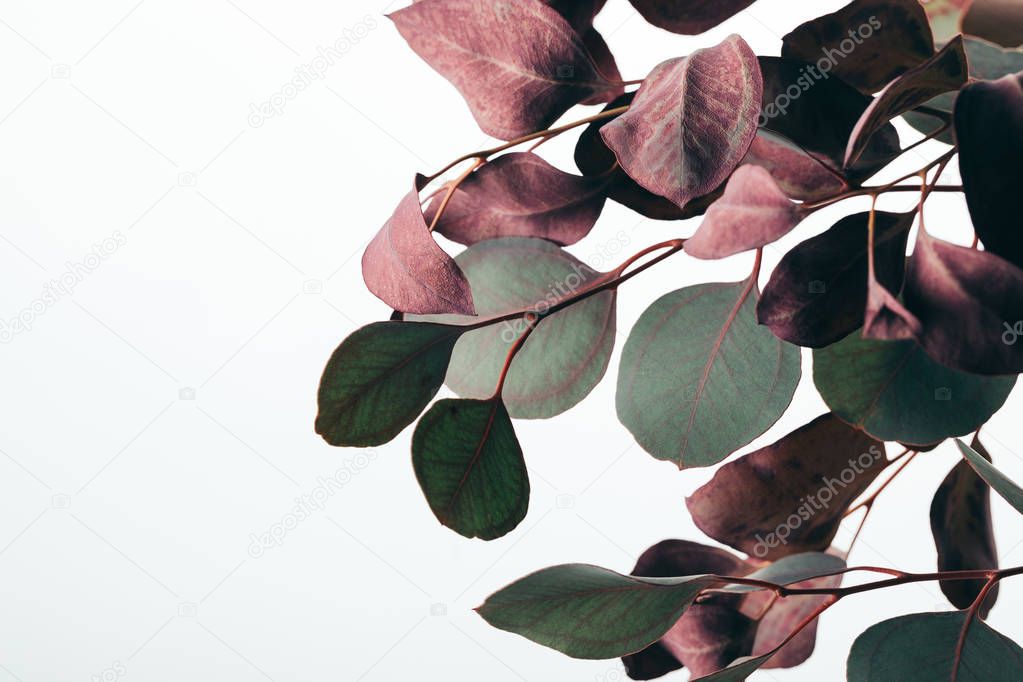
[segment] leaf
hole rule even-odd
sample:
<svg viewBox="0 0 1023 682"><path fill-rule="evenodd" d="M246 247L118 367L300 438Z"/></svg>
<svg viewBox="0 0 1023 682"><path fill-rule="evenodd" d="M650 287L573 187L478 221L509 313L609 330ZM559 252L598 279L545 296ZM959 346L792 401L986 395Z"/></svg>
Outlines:
<svg viewBox="0 0 1023 682"><path fill-rule="evenodd" d="M663 61L645 78L630 109L601 128L603 140L614 152L623 169L643 187L684 207L689 201L715 190L728 176L746 154L756 133L762 95L761 75L756 59L748 45L734 34L715 47L698 50L687 57Z"/></svg>
<svg viewBox="0 0 1023 682"><path fill-rule="evenodd" d="M978 452L956 439L959 450L973 468L975 472L1019 512L1023 514L1023 490L996 468Z"/></svg>
<svg viewBox="0 0 1023 682"><path fill-rule="evenodd" d="M896 77L934 55L934 43L924 9L917 0L855 0L835 12L818 17L799 26L783 38L782 56L795 58L814 63L824 61L830 64L830 72L864 92L876 92Z"/></svg>
<svg viewBox="0 0 1023 682"><path fill-rule="evenodd" d="M550 418L578 404L600 382L609 364L616 333L616 292L608 289L543 319L522 347L510 368L502 395L510 415L516 418ZM526 310L544 313L555 303L592 285L601 274L549 242L537 239L507 238L476 243L455 259L465 271L474 289L480 314L489 317ZM456 346L445 382L462 398L490 397L511 346L525 329L520 321L495 324L465 333ZM434 321L468 321L464 318L442 317Z"/></svg>
<svg viewBox="0 0 1023 682"><path fill-rule="evenodd" d="M979 619L970 622L960 658L957 651L957 645L967 614L961 611L947 613L920 613L893 618L874 625L860 635L853 644L847 663L847 682L875 682L881 680L953 680L957 682L1011 682L1023 678L1023 649Z"/></svg>
<svg viewBox="0 0 1023 682"><path fill-rule="evenodd" d="M319 413L316 420L316 430L329 444L337 446L375 446L388 442L419 416L438 391L443 381L454 345L464 330L458 327L426 323L380 322L363 327L351 335L335 350L326 367L319 388Z"/></svg>
<svg viewBox="0 0 1023 682"><path fill-rule="evenodd" d="M736 169L729 180L721 197L709 207L701 224L694 235L685 242L685 251L694 258L715 259L762 247L779 239L800 223L805 214L799 205L788 199L766 169L755 165L745 165Z"/></svg>
<svg viewBox="0 0 1023 682"><path fill-rule="evenodd" d="M579 176L563 172L531 152L506 154L485 165L467 178L456 190L434 230L453 240L467 246L483 240L505 237L535 237L566 245L577 242L590 232L601 212L605 201L605 179ZM426 212L426 220L431 224L441 203L443 194L434 198Z"/></svg>
<svg viewBox="0 0 1023 682"><path fill-rule="evenodd" d="M860 117L873 100L836 76L821 73L816 65L790 58L758 57L764 83L762 109L759 121L761 128L781 136L804 149L827 159L833 168L842 168L848 139ZM852 181L858 181L870 176L900 153L899 138L892 124L886 124L871 137L861 158L842 173Z"/></svg>
<svg viewBox="0 0 1023 682"><path fill-rule="evenodd" d="M968 374L945 367L930 359L918 345L910 341L891 342L868 339L853 334L835 344L814 351L814 383L828 407L840 418L880 440L924 445L973 431L988 420L1004 403L1015 383L1015 377L985 377Z"/></svg>
<svg viewBox="0 0 1023 682"><path fill-rule="evenodd" d="M781 585L791 586L825 574L837 572L847 567L844 560L839 557L821 552L804 552L783 557L763 568L748 574L746 578L766 581ZM731 585L726 589L736 592L745 592L760 589L753 587L742 585Z"/></svg>
<svg viewBox="0 0 1023 682"><path fill-rule="evenodd" d="M998 568L998 557L995 545L990 505L990 487L971 467L968 461L960 461L947 475L937 490L930 506L930 523L937 550L937 568L940 572ZM986 580L940 580L940 588L953 605L961 609L968 608L975 601L985 584ZM997 596L997 584L991 591L979 613L985 619ZM975 436L972 449L981 457L990 462L990 457Z"/></svg>
<svg viewBox="0 0 1023 682"><path fill-rule="evenodd" d="M688 668L693 678L719 670L740 655L746 655L751 651L757 627L757 622L731 607L709 603L693 604L689 609L659 642Z"/></svg>
<svg viewBox="0 0 1023 682"><path fill-rule="evenodd" d="M792 636L797 627L828 601L828 595L793 595L776 599L759 623L752 653L757 656L771 652L771 658L762 666L766 668L790 668L805 662L812 654L815 648L818 622L816 618L796 634ZM839 587L842 580L841 574L794 583L794 587L816 589L830 589ZM761 592L756 594L762 598L772 599L775 595Z"/></svg>
<svg viewBox="0 0 1023 682"><path fill-rule="evenodd" d="M1001 256L1018 267L1023 267L1023 232L1020 228L1018 208L1014 199L1018 182L1018 164L1023 155L1023 72L993 81L972 82L962 89L957 100L955 111L955 129L960 151L959 160L964 189L974 228L987 250Z"/></svg>
<svg viewBox="0 0 1023 682"><path fill-rule="evenodd" d="M1023 319L1023 270L991 253L955 245L931 237L922 229L918 234L916 247L908 265L904 294L906 307L920 322L922 328L917 339L931 357L948 367L977 374L1013 374L1023 371L1023 344L1016 342L1016 322Z"/></svg>
<svg viewBox="0 0 1023 682"><path fill-rule="evenodd" d="M604 80L610 83L622 83L622 76L617 65L614 55L600 32L595 28L591 26L584 31L580 33L584 44L591 56L597 71ZM611 86L584 99L580 104L587 105L603 104L610 101L621 95L624 91L624 85Z"/></svg>
<svg viewBox="0 0 1023 682"><path fill-rule="evenodd" d="M967 60L961 35L951 41L931 58L906 72L886 86L862 114L849 138L843 166L849 168L858 160L865 150L872 135L890 120L940 94L960 88L968 79Z"/></svg>
<svg viewBox="0 0 1023 682"><path fill-rule="evenodd" d="M832 414L825 414L769 445L723 465L709 482L697 489L685 502L696 526L708 536L758 559L773 559L810 550L823 550L831 545L846 509L870 484L883 469L886 462L883 444L846 424Z"/></svg>
<svg viewBox="0 0 1023 682"><path fill-rule="evenodd" d="M1023 51L1016 49L1006 49L984 40L969 36L964 36L963 42L968 61L971 80L994 80L1023 70ZM941 125L941 120L931 115L909 111L903 114L904 119L912 126L924 134L934 133ZM939 95L925 103L926 107L944 112L952 116L959 91ZM953 131L949 129L937 135L936 139L950 145L955 143ZM963 161L960 153L960 166Z"/></svg>
<svg viewBox="0 0 1023 682"><path fill-rule="evenodd" d="M801 243L789 251L775 268L757 306L758 321L769 327L776 336L796 345L819 348L832 344L862 326L867 298L868 245L867 234L868 212L845 216L825 232ZM893 290L901 290L907 239L914 220L914 213L890 213L877 211L875 217L875 275L883 285Z"/></svg>
<svg viewBox="0 0 1023 682"><path fill-rule="evenodd" d="M888 341L913 339L917 337L921 330L921 323L896 297L890 290L875 279L868 276L867 299L863 324L863 334L865 338L890 340Z"/></svg>
<svg viewBox="0 0 1023 682"><path fill-rule="evenodd" d="M562 16L539 0L480 2L473 0L431 0L417 3L388 15L414 51L460 91L481 128L488 135L507 140L546 128L573 105L614 85L605 81L598 72L582 39Z"/></svg>
<svg viewBox="0 0 1023 682"><path fill-rule="evenodd" d="M707 31L750 6L754 0L688 0L684 2L669 0L629 0L633 6L648 23L671 32L686 35L698 35Z"/></svg>
<svg viewBox="0 0 1023 682"><path fill-rule="evenodd" d="M670 578L641 578L621 575L600 567L578 564L567 564L543 569L519 580L492 595L477 610L488 623L497 628L517 634L576 658L591 659L613 658L640 650L657 640L676 623L701 590L716 583L715 577L701 575Z"/></svg>
<svg viewBox="0 0 1023 682"><path fill-rule="evenodd" d="M681 468L707 466L717 463L767 430L782 414L790 402L800 376L799 350L781 341L755 322L753 282L704 284L681 289L661 297L642 314L623 349L616 398L618 417L647 452L658 458L675 462Z"/></svg>
<svg viewBox="0 0 1023 682"><path fill-rule="evenodd" d="M973 0L966 8L962 18L962 31L991 41L1006 47L1015 47L1023 44L1023 8L1015 0Z"/></svg>
<svg viewBox="0 0 1023 682"><path fill-rule="evenodd" d="M419 420L412 439L413 464L416 476L432 511L441 523L464 536L489 540L501 537L516 527L526 514L529 500L529 480L521 449L505 407L498 397L487 400L467 400L447 399L439 401Z"/></svg>
<svg viewBox="0 0 1023 682"><path fill-rule="evenodd" d="M759 166L767 170L785 195L792 199L803 201L815 201L833 196L841 191L845 185L841 180L822 166L827 160L812 156L797 148L794 144L767 130L759 130L746 156L741 163Z"/></svg>
<svg viewBox="0 0 1023 682"><path fill-rule="evenodd" d="M419 202L419 191L425 183L425 178L417 174L413 191L404 197L394 213L368 245L362 259L363 276L367 286L373 294L398 311L423 314L444 313L475 314L469 283L456 263L434 240L425 221Z"/></svg>

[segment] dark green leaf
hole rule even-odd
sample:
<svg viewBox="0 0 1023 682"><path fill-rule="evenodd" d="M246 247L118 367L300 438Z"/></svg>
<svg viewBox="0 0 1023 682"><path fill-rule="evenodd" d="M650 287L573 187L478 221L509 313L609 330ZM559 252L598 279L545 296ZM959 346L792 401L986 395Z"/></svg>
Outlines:
<svg viewBox="0 0 1023 682"><path fill-rule="evenodd" d="M951 436L960 436L976 429L1002 406L1014 385L1016 377L988 377L969 374L945 367L932 360L912 341L881 341L862 338L858 332L827 348L814 350L814 381L824 401L837 416L881 440L926 445Z"/></svg>
<svg viewBox="0 0 1023 682"><path fill-rule="evenodd" d="M805 552L784 557L759 570L745 576L746 578L761 580L780 585L789 585L827 574L832 574L847 567L845 561L839 557L821 552ZM727 588L731 591L741 592L755 590L760 588L741 585L732 585Z"/></svg>
<svg viewBox="0 0 1023 682"><path fill-rule="evenodd" d="M981 478L983 479L1011 505L1019 512L1023 514L1023 490L996 468L986 459L972 448L957 439L956 443L962 454Z"/></svg>
<svg viewBox="0 0 1023 682"><path fill-rule="evenodd" d="M329 360L321 380L318 397L319 411L316 421L316 431L332 446L374 446L388 442L420 415L442 384L455 343L464 330L450 325L403 322L380 322L363 327L345 339Z"/></svg>
<svg viewBox="0 0 1023 682"><path fill-rule="evenodd" d="M800 377L800 355L797 348L778 339L755 319L756 295L745 282L703 284L668 293L648 308L636 324L623 350L616 399L618 416L643 448L657 458L675 462L681 468L714 465L764 432L779 418L789 404Z"/></svg>
<svg viewBox="0 0 1023 682"><path fill-rule="evenodd" d="M480 400L445 399L437 402L420 420L413 435L412 450L415 473L430 506L440 522L462 535L489 540L502 536L517 526L526 514L529 498L529 481L521 450L506 409L500 399Z"/></svg>
<svg viewBox="0 0 1023 682"><path fill-rule="evenodd" d="M718 582L711 576L690 576L671 578L642 578L622 575L596 566L577 564L567 564L544 569L523 578L492 595L477 610L484 619L494 627L515 633L576 658L601 659L617 657L640 650L657 640L676 623L701 590Z"/></svg>
<svg viewBox="0 0 1023 682"><path fill-rule="evenodd" d="M930 682L934 680L961 682L1017 682L1023 678L1023 649L979 619L975 619L970 623L960 657L957 646L966 618L966 611L948 613L922 613L903 616L884 621L863 632L853 644L847 663L847 682Z"/></svg>

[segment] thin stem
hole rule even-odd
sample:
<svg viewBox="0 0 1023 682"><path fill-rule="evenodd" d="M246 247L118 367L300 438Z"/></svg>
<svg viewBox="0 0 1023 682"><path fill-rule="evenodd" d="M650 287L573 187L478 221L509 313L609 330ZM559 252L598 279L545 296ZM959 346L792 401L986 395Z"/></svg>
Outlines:
<svg viewBox="0 0 1023 682"><path fill-rule="evenodd" d="M958 672L961 664L962 656L970 626L977 615L982 605L992 588L997 584L999 577L995 575L990 575L986 583L968 609L965 618L957 643L954 656L951 682L955 682L958 676Z"/></svg>
<svg viewBox="0 0 1023 682"><path fill-rule="evenodd" d="M872 284L875 280L875 235L877 194L871 194L871 206L868 218L868 279Z"/></svg>
<svg viewBox="0 0 1023 682"><path fill-rule="evenodd" d="M947 130L951 127L951 120L949 119L943 121L942 125L934 131L901 151L899 155L904 154L912 150L926 142L935 138Z"/></svg>
<svg viewBox="0 0 1023 682"><path fill-rule="evenodd" d="M431 232L435 229L453 196L458 187L477 169L487 162L483 159L477 159L474 164L469 167L454 180L448 184L447 191L427 230Z"/></svg>
<svg viewBox="0 0 1023 682"><path fill-rule="evenodd" d="M514 359L523 346L526 340L534 330L539 320L539 316L535 313L530 312L523 317L526 327L523 332L512 345L509 350L502 368L494 394L491 398L495 399L500 397L512 363Z"/></svg>
<svg viewBox="0 0 1023 682"><path fill-rule="evenodd" d="M463 155L451 162L435 173L427 177L427 182L431 182L462 162L472 159L485 160L491 156L523 143L540 138L548 138L556 136L568 130L597 121L612 118L628 110L629 105L619 107L600 112L591 116L558 127L532 133L491 148Z"/></svg>

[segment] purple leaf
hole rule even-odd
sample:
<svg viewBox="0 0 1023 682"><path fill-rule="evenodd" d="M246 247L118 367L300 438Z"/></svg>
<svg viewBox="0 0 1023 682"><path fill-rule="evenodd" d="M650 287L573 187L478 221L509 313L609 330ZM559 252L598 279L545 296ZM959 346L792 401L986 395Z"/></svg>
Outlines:
<svg viewBox="0 0 1023 682"><path fill-rule="evenodd" d="M799 625L827 600L829 596L796 595L776 599L759 623L751 655L756 656L765 654L779 646ZM818 620L815 619L761 667L766 669L775 668L790 668L805 662L814 651ZM842 579L840 574L796 583L791 587L804 588L834 588L839 586ZM770 593L761 592L756 594L771 598Z"/></svg>
<svg viewBox="0 0 1023 682"><path fill-rule="evenodd" d="M611 83L617 83L623 80L613 53L599 31L592 26L581 33L583 42L589 52L597 71L603 79ZM624 85L607 88L584 99L580 104L587 105L603 104L610 101L624 93Z"/></svg>
<svg viewBox="0 0 1023 682"><path fill-rule="evenodd" d="M543 238L561 245L573 244L590 232L601 212L605 201L606 178L594 178L569 174L552 166L535 154L526 152L506 154L485 165L470 176L457 188L434 230L453 240L468 245L484 240L510 236ZM432 222L443 197L442 193L434 198L426 211L426 222Z"/></svg>
<svg viewBox="0 0 1023 682"><path fill-rule="evenodd" d="M828 62L830 72L864 92L875 92L899 75L933 55L934 43L924 9L917 0L855 0L839 10L804 23L783 38L782 56L798 58L813 63Z"/></svg>
<svg viewBox="0 0 1023 682"><path fill-rule="evenodd" d="M799 201L815 201L835 195L845 187L845 183L821 165L828 160L813 156L799 149L791 143L767 130L759 130L742 164L749 164L762 167L768 170L786 196Z"/></svg>
<svg viewBox="0 0 1023 682"><path fill-rule="evenodd" d="M959 150L959 163L966 197L975 231L988 250L1023 268L1023 231L1020 227L1020 217L1016 192L1019 181L1018 165L1023 157L1023 72L993 81L973 82L964 87L957 98L954 118Z"/></svg>
<svg viewBox="0 0 1023 682"><path fill-rule="evenodd" d="M798 345L819 348L832 344L859 328L863 323L867 297L868 273L867 250L867 212L844 217L822 234L802 242L787 253L776 267L758 302L758 321L770 327L777 337ZM900 214L877 212L875 220L875 276L883 286L899 291L902 285L907 239L914 217L913 213Z"/></svg>
<svg viewBox="0 0 1023 682"><path fill-rule="evenodd" d="M920 321L910 312L904 306L888 288L873 278L868 278L867 299L864 316L862 334L864 338L882 339L891 341L912 339L918 335L921 329Z"/></svg>
<svg viewBox="0 0 1023 682"><path fill-rule="evenodd" d="M974 470L967 460L961 460L949 473L936 491L930 509L930 523L938 554L937 565L939 571L998 569L998 557L995 545L990 504L990 487ZM960 609L968 608L976 599L986 580L940 581L940 588L952 604ZM986 617L997 595L997 586L985 602L980 615ZM991 458L975 436L971 447L990 462Z"/></svg>
<svg viewBox="0 0 1023 682"><path fill-rule="evenodd" d="M716 47L699 50L687 57L668 60L655 67L638 91L631 109L601 128L601 135L627 173L643 187L684 207L691 200L715 190L730 174L746 154L756 133L762 95L762 84L759 66L749 46L740 37L732 35Z"/></svg>
<svg viewBox="0 0 1023 682"><path fill-rule="evenodd" d="M1016 47L1023 44L1023 8L1017 0L972 0L967 6L962 17L962 32L983 38L1005 47Z"/></svg>
<svg viewBox="0 0 1023 682"><path fill-rule="evenodd" d="M791 433L775 443L723 465L709 482L697 490L686 501L694 522L708 536L759 559L774 559L791 554L828 548L835 535L845 509L865 489L884 468L885 460L883 444L828 413Z"/></svg>
<svg viewBox="0 0 1023 682"><path fill-rule="evenodd" d="M861 116L850 136L845 154L844 167L850 167L857 161L866 149L872 135L892 119L940 94L960 88L968 79L968 67L962 37L958 36L931 58L906 72L883 89Z"/></svg>
<svg viewBox="0 0 1023 682"><path fill-rule="evenodd" d="M684 35L698 35L716 26L751 5L754 0L629 0L648 23L665 30Z"/></svg>
<svg viewBox="0 0 1023 682"><path fill-rule="evenodd" d="M722 197L710 206L698 230L685 244L685 252L694 257L704 259L722 258L772 243L789 232L801 221L805 214L801 207L787 198L767 170L759 166L748 165L737 168L728 182Z"/></svg>
<svg viewBox="0 0 1023 682"><path fill-rule="evenodd" d="M425 183L425 178L417 174L413 190L403 198L394 213L368 245L362 259L363 277L370 291L397 311L421 314L442 313L475 314L469 283L456 263L434 240L421 210L419 192Z"/></svg>
<svg viewBox="0 0 1023 682"><path fill-rule="evenodd" d="M546 128L573 105L612 86L598 72L583 40L559 13L539 0L518 0L514 2L480 2L473 0L425 0L389 15L412 49L460 91L483 131L500 139L511 139Z"/></svg>
<svg viewBox="0 0 1023 682"><path fill-rule="evenodd" d="M659 642L691 671L691 679L712 673L725 667L737 658L751 654L757 626L756 622L731 606L715 604L712 600L691 606Z"/></svg>
<svg viewBox="0 0 1023 682"><path fill-rule="evenodd" d="M1023 343L1017 341L1016 329L1023 318L1023 270L994 254L958 246L931 237L921 229L908 268L904 293L906 306L920 321L922 328L917 340L931 358L948 367L976 374L1015 374L1023 371Z"/></svg>

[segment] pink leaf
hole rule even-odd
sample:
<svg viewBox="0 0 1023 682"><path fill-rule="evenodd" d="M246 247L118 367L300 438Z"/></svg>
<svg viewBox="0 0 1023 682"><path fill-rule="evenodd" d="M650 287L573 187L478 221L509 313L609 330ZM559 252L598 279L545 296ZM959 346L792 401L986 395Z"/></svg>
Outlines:
<svg viewBox="0 0 1023 682"><path fill-rule="evenodd" d="M668 60L655 67L638 91L630 110L601 128L601 136L615 154L623 169L644 188L669 199L681 207L694 198L711 192L726 179L746 154L756 134L763 87L759 65L751 49L740 37L732 35L717 46L696 51L688 57Z"/></svg>
<svg viewBox="0 0 1023 682"><path fill-rule="evenodd" d="M538 237L563 245L575 243L590 232L601 212L605 201L606 178L584 177L563 172L532 153L509 153L483 166L459 186L437 224L436 231L457 242L468 245L487 239L503 237ZM434 198L426 212L426 220L431 223L443 196L442 192Z"/></svg>
<svg viewBox="0 0 1023 682"><path fill-rule="evenodd" d="M799 205L788 199L775 182L768 171L759 166L745 165L736 170L729 181L721 198L709 207L698 230L685 244L685 250L689 255L703 259L722 258L771 243L788 233L801 221L804 214Z"/></svg>
<svg viewBox="0 0 1023 682"><path fill-rule="evenodd" d="M864 338L869 338L895 341L915 338L920 331L921 327L919 320L901 304L895 296L883 285L874 278L868 278L867 291L867 299L862 334Z"/></svg>
<svg viewBox="0 0 1023 682"><path fill-rule="evenodd" d="M564 17L540 0L481 2L477 0L423 0L389 15L402 35L416 53L453 84L462 94L483 131L501 139L510 139L546 128L573 105L612 86L598 72L583 40Z"/></svg>
<svg viewBox="0 0 1023 682"><path fill-rule="evenodd" d="M778 136L765 129L758 132L742 164L750 164L762 167L768 171L786 196L799 201L816 201L837 194L846 184L835 175L831 173L820 164L829 162L821 154L814 157Z"/></svg>
<svg viewBox="0 0 1023 682"><path fill-rule="evenodd" d="M827 600L829 596L801 595L778 598L759 622L751 655L756 656L763 655L774 649L784 641L804 619L808 617ZM768 661L762 668L789 668L800 664L807 660L814 651L818 621L815 619ZM834 588L839 586L842 579L840 574L796 583L791 587L802 588ZM771 597L769 593L762 592L754 595Z"/></svg>
<svg viewBox="0 0 1023 682"><path fill-rule="evenodd" d="M630 0L632 4L648 23L671 32L687 35L696 35L709 30L751 5L754 0Z"/></svg>
<svg viewBox="0 0 1023 682"><path fill-rule="evenodd" d="M425 178L417 174L413 190L403 198L394 213L369 244L362 258L363 277L370 291L397 311L416 314L451 313L474 315L475 311L468 281L453 259L434 241L420 207L419 191L425 183Z"/></svg>

